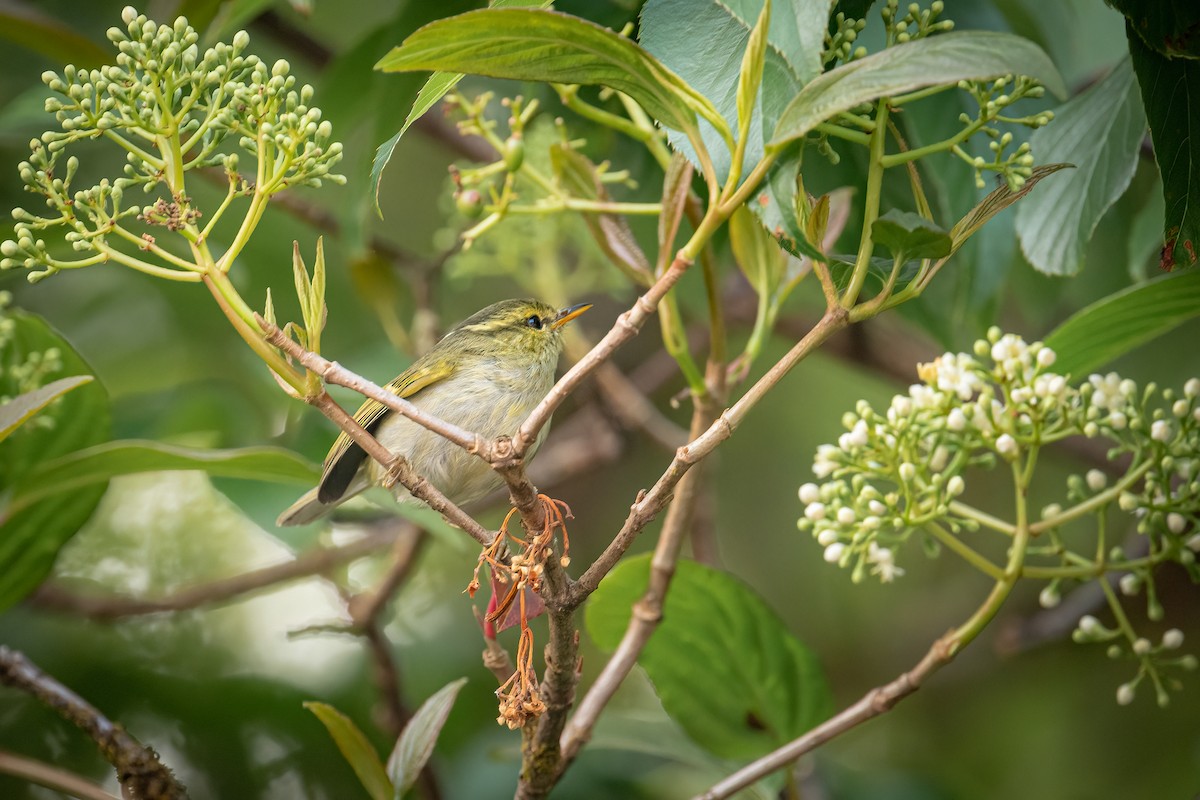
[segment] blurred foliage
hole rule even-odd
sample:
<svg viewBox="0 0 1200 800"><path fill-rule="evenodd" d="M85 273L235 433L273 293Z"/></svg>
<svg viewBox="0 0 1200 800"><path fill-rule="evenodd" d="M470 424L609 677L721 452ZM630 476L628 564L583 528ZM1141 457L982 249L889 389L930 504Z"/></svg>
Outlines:
<svg viewBox="0 0 1200 800"><path fill-rule="evenodd" d="M532 273L562 264L564 295L608 294L581 326L597 335L632 295L575 218L510 218L466 254L452 254L454 234L471 224L452 208L446 168L464 157L444 138L414 129L400 141L381 186L382 221L375 215L368 186L373 150L400 128L424 77L378 74L369 67L423 22L483 3L177 2L161 0L145 10L165 19L181 11L212 22L206 44L245 26L263 60L287 57L295 74L317 86L319 102L345 147L348 185L293 195L312 215L270 208L234 272L239 292L253 300L290 283L290 242L311 253L320 224L338 227L326 240L328 320L323 351L374 380L387 381L438 331L494 299L532 291ZM376 693L361 642L331 634L289 635L309 625L337 620L344 608L328 582L314 579L218 608L102 624L20 605L0 615L0 636L158 750L197 797L337 798L362 796L358 781L302 702L319 698L352 717L381 754L393 745L371 722ZM830 744L808 761L813 793L836 798L1177 797L1195 793L1200 764L1200 687L1191 684L1163 711L1146 702L1120 708L1112 699L1114 672L1063 634L1018 655L995 651L1021 623L1043 620L1032 590L1013 598L993 632L892 714ZM819 657L839 707L912 665L929 644L978 602L987 582L947 559L914 563L895 586L849 585L796 530L795 486L807 479L811 451L836 437L841 413L861 397L883 406L897 386L868 368L819 355L802 363L721 448L712 502L720 557ZM150 280L126 270L101 266L29 287L21 273L0 273L17 306L43 316L93 369L110 400L114 437L221 449L276 444L319 460L333 435L332 425L288 398L197 288ZM87 527L60 553L54 575L69 587L152 597L269 563L316 542L316 530L278 531L269 522L294 496L295 488L187 472L115 477ZM1099 217L1076 281L1032 270L1016 241L1014 209L1003 211L965 246L920 299L902 307L903 337L927 351L965 349L993 323L1035 339L1092 302L1157 273L1163 218L1162 185L1143 149L1126 192ZM464 540L435 535L394 603L387 628L410 708L459 675L470 677L447 721L432 762L447 798L512 796L519 740L498 726L476 625L461 589L475 554ZM696 768L694 746L663 713L645 681L634 676L554 796L680 797L702 789L718 776ZM102 48L123 1L39 0L36 18L0 51L0 208L29 204L14 169L44 126L42 72ZM952 13L959 28L1017 32L1044 46L1076 95L1127 52L1123 16L1088 0L954 0ZM634 436L624 458L554 488L575 510L574 563L588 563L622 522L630 496L657 476L664 453ZM641 148L626 152L613 131L570 115L548 87L465 78L458 88L469 96L487 89L539 99L545 120L564 115L588 158L631 171L621 200L656 203L662 172ZM115 783L91 744L31 700L0 693L0 747L66 765L113 788ZM1200 371L1200 356L1185 343L1200 332L1195 320L1112 365L1133 379L1177 385ZM976 189L970 165L946 154L919 166L937 219L957 220L993 188ZM957 93L943 93L908 109L895 121L912 148L947 136L947 121L970 111ZM805 187L815 195L865 184L865 163L854 147L835 165L817 156L805 159ZM617 29L638 17L637 0L571 1L555 6ZM882 348L873 361L916 376L891 347L897 319L867 324L865 334ZM1167 609L1186 609L1200 599L1181 571L1164 570L1159 587ZM686 275L678 291L685 320L706 313L699 273ZM619 352L616 364L630 370L661 347L650 329ZM884 183L885 208L911 205L906 179L895 169ZM735 292L745 286L723 238L716 240L722 280ZM793 292L779 318L816 314L816 290ZM359 588L378 576L381 565L367 561L338 576ZM684 383L675 374L653 399L681 425L687 419L666 402ZM0 775L0 797L45 797L45 793ZM1181 613L1159 623L1200 638L1198 617ZM981 482L967 496L982 509L1006 495ZM785 333L765 342L758 370L791 345ZM584 637L584 686L605 657ZM1047 464L1057 485L1081 465L1065 461ZM632 230L653 253L654 225L635 220ZM281 320L300 318L294 299L275 297ZM853 215L836 251L851 250L859 235ZM121 159L96 150L95 169L120 170ZM203 202L219 201L223 187L198 187ZM736 342L748 337L752 319L732 324ZM861 33L868 44L883 38L877 20ZM481 519L497 526L501 507Z"/></svg>

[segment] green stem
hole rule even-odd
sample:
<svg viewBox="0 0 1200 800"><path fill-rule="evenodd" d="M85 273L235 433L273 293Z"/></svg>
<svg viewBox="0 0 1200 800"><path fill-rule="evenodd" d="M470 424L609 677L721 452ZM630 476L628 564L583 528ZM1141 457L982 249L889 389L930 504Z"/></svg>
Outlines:
<svg viewBox="0 0 1200 800"><path fill-rule="evenodd" d="M971 618L956 630L950 648L950 654L956 653L973 640L997 614L1021 574L1030 538L1030 528L1028 523L1027 498L1028 487L1024 480L1024 473L1018 461L1013 461L1012 466L1016 511L1016 530L1003 576L995 584L988 597Z"/></svg>
<svg viewBox="0 0 1200 800"><path fill-rule="evenodd" d="M1151 462L1147 461L1132 470L1125 476L1111 487L1064 511L1057 515L1040 521L1031 526L1031 533L1036 536L1051 528L1058 527L1095 511L1117 499L1121 493L1141 479L1150 468Z"/></svg>
<svg viewBox="0 0 1200 800"><path fill-rule="evenodd" d="M888 113L887 101L882 99L877 103L876 130L871 134L869 164L862 231L859 249L854 269L849 283L841 299L841 306L846 309L852 308L856 303L865 281L874 247L871 228L879 213L882 179L885 168L884 163Z"/></svg>
<svg viewBox="0 0 1200 800"><path fill-rule="evenodd" d="M191 272L204 272L203 268L194 263L170 253L158 245L147 241L118 225L112 224L110 231L122 238L134 244L140 248L157 256L161 259L181 269Z"/></svg>
<svg viewBox="0 0 1200 800"><path fill-rule="evenodd" d="M102 132L104 136L140 160L153 167L158 170L164 169L164 160L149 153L133 144L110 128Z"/></svg>
<svg viewBox="0 0 1200 800"><path fill-rule="evenodd" d="M251 234L258 224L265 210L269 197L263 191L260 183L256 188L249 207L236 235L225 252L216 263L221 272L228 273L234 261L246 244Z"/></svg>
<svg viewBox="0 0 1200 800"><path fill-rule="evenodd" d="M549 197L529 205L508 205L504 210L509 213L542 215L556 213L567 210L590 213L602 213L651 216L660 214L662 210L661 203L630 203L611 201L590 200L572 197ZM499 210L489 206L489 211Z"/></svg>
<svg viewBox="0 0 1200 800"><path fill-rule="evenodd" d="M914 149L897 152L882 158L882 163L885 168L889 168L920 159L937 153L949 151L964 142L986 125L989 119L977 119L955 135L947 139Z"/></svg>
<svg viewBox="0 0 1200 800"><path fill-rule="evenodd" d="M129 255L100 241L94 241L93 246L106 256L106 260L111 260L136 270L152 276L180 282L196 282L201 280L201 274L193 271L182 271L163 267L146 262Z"/></svg>
<svg viewBox="0 0 1200 800"><path fill-rule="evenodd" d="M678 306L675 290L671 288L659 303L659 315L664 347L678 364L694 396L703 397L707 392L703 374L696 363L690 351L686 333Z"/></svg>
<svg viewBox="0 0 1200 800"><path fill-rule="evenodd" d="M633 99L622 93L617 93L618 98L636 127L646 135L643 140L664 172L669 166L672 156L654 123L641 107Z"/></svg>
<svg viewBox="0 0 1200 800"><path fill-rule="evenodd" d="M831 136L865 146L869 146L871 141L871 134L864 132L843 127L833 123L821 123L816 126L816 130L827 135Z"/></svg>
<svg viewBox="0 0 1200 800"><path fill-rule="evenodd" d="M997 581L1003 581L1005 576L1005 570L963 542L960 538L933 522L929 522L924 526L939 542L985 574Z"/></svg>
<svg viewBox="0 0 1200 800"><path fill-rule="evenodd" d="M896 107L935 95L955 87L955 84L941 84L892 97L889 102L891 106Z"/></svg>
<svg viewBox="0 0 1200 800"><path fill-rule="evenodd" d="M961 517L975 521L982 526L1012 537L1015 533L1015 526L1007 522L959 501L950 501L949 508L951 512Z"/></svg>
<svg viewBox="0 0 1200 800"><path fill-rule="evenodd" d="M266 342L252 311L236 291L225 272L218 269L212 269L202 277L218 304L237 332L250 347L267 365L275 373L298 393L303 396L306 390L305 376L294 369L277 350Z"/></svg>

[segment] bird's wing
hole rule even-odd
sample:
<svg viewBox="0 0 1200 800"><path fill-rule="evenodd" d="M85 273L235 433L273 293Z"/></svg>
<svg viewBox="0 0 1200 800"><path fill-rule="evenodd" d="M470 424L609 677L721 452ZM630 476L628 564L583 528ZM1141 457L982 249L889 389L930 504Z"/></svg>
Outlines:
<svg viewBox="0 0 1200 800"><path fill-rule="evenodd" d="M351 440L344 431L337 439L326 457L324 469L319 485L318 497L322 503L336 502L346 491L358 470L367 457L366 452ZM403 373L383 387L401 398L410 399L423 389L452 375L457 367L457 360L439 357L436 362L426 356L417 360ZM367 399L353 417L367 432L373 432L382 420L391 410L377 400Z"/></svg>

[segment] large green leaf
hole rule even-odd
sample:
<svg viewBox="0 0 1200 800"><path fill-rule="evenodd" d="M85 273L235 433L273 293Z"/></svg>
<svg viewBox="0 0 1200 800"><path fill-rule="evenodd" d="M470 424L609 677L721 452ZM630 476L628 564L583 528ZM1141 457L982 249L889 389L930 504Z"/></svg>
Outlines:
<svg viewBox="0 0 1200 800"><path fill-rule="evenodd" d="M1149 47L1168 57L1181 57L1200 58L1200 4L1193 0L1105 0L1108 4L1126 16L1130 26Z"/></svg>
<svg viewBox="0 0 1200 800"><path fill-rule="evenodd" d="M1082 269L1085 248L1101 218L1127 188L1135 172L1146 125L1141 98L1130 60L1124 57L1104 79L1056 110L1054 123L1033 133L1031 141L1034 153L1041 162L1070 162L1077 168L1036 190L1018 208L1015 225L1024 253L1034 267L1046 274L1071 275Z"/></svg>
<svg viewBox="0 0 1200 800"><path fill-rule="evenodd" d="M14 512L55 494L72 491L91 484L104 483L116 476L155 471L184 470L202 470L211 476L306 484L315 483L320 474L319 469L292 451L271 447L259 447L225 450L210 450L177 446L150 441L120 440L80 450L59 458L41 463L16 485L7 511Z"/></svg>
<svg viewBox="0 0 1200 800"><path fill-rule="evenodd" d="M750 588L728 574L688 561L680 561L665 602L663 620L639 658L669 715L698 743L722 758L745 758L760 755L788 741L824 719L831 705L830 692L814 655L791 635L776 615ZM599 646L609 650L616 648L629 622L631 609L645 590L651 558L647 555L625 560L603 582L588 604L586 619L589 632Z"/></svg>
<svg viewBox="0 0 1200 800"><path fill-rule="evenodd" d="M1153 141L1156 158L1162 178L1166 211L1161 266L1166 269L1195 263L1200 242L1200 60L1166 57L1151 48L1127 24L1127 35L1133 66L1137 76Z"/></svg>
<svg viewBox="0 0 1200 800"><path fill-rule="evenodd" d="M0 442L24 423L61 396L75 388L93 380L90 374L59 379L37 389L25 393L5 403L0 404Z"/></svg>
<svg viewBox="0 0 1200 800"><path fill-rule="evenodd" d="M872 237L875 242L887 248L895 257L905 261L912 259L939 258L949 254L953 246L951 235L931 220L913 212L892 209L876 219L872 225Z"/></svg>
<svg viewBox="0 0 1200 800"><path fill-rule="evenodd" d="M986 80L1009 74L1022 74L1038 79L1055 95L1065 97L1066 89L1062 79L1047 55L1032 42L1012 34L980 31L948 33L895 46L830 70L803 87L782 114L769 146L779 149L804 136L822 122L841 112L880 98L935 85L953 84L961 80Z"/></svg>
<svg viewBox="0 0 1200 800"><path fill-rule="evenodd" d="M710 100L732 130L737 128L737 92L744 54L754 25L764 5L763 0L648 0L640 16L639 40L644 48ZM773 3L762 79L746 145L744 163L750 167L763 157L765 140L770 137L784 108L804 84L820 74L823 37L831 4L830 0L790 3L785 0ZM718 180L724 181L729 171L731 156L719 131L701 122L701 134L716 169ZM694 150L684 135L668 131L671 145L698 164ZM697 31L703 31L704 47L697 47Z"/></svg>
<svg viewBox="0 0 1200 800"><path fill-rule="evenodd" d="M1139 346L1168 332L1187 320L1200 314L1200 272L1191 271L1175 275L1164 276L1113 294L1079 311L1060 325L1044 340L1056 353L1055 371L1080 378Z"/></svg>
<svg viewBox="0 0 1200 800"><path fill-rule="evenodd" d="M387 763L387 773L394 786L394 799L400 800L405 792L412 786L432 754L438 738L462 686L467 682L467 678L461 678L448 684L426 700L406 724Z"/></svg>
<svg viewBox="0 0 1200 800"><path fill-rule="evenodd" d="M550 11L525 9L483 9L436 21L416 31L379 61L375 68L387 71L437 70L469 73L509 79L607 86L631 96L662 124L677 130L692 130L697 112L719 126L725 123L707 100L640 47L618 34L582 19Z"/></svg>
<svg viewBox="0 0 1200 800"><path fill-rule="evenodd" d="M394 792L391 782L378 755L361 730L352 720L333 706L319 702L312 701L302 704L322 722L346 760L354 770L365 790L372 800L392 800Z"/></svg>
<svg viewBox="0 0 1200 800"><path fill-rule="evenodd" d="M0 443L0 610L9 607L35 588L49 572L60 549L90 517L106 488L106 483L93 484L67 495L34 503L14 512L8 508L13 488L44 462L109 439L111 424L107 394L99 382L91 381L66 394L36 417L37 423L24 425ZM13 375L12 366L26 363L31 355L57 351L60 367L42 378L47 383L60 377L92 374L91 368L57 332L38 316L16 310L0 314L13 324L12 335L0 352L0 396L16 396L23 392Z"/></svg>

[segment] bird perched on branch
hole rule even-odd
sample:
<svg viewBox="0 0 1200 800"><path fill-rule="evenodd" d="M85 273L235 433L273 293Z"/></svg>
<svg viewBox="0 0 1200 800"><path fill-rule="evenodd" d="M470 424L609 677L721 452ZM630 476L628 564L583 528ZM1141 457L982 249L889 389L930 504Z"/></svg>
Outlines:
<svg viewBox="0 0 1200 800"><path fill-rule="evenodd" d="M490 439L514 432L552 387L558 358L563 348L561 328L591 307L588 303L557 309L535 300L517 299L494 303L463 321L385 388L427 413ZM369 398L355 414L356 421L392 453L405 457L413 469L458 505L487 495L503 481L486 462L438 434ZM313 521L373 485L384 484L389 470L374 460L343 431L326 457L320 483L281 514L276 523L282 526L303 524ZM549 424L542 428L527 457L532 457L548 432ZM413 499L407 490L397 485L393 491L401 502Z"/></svg>

